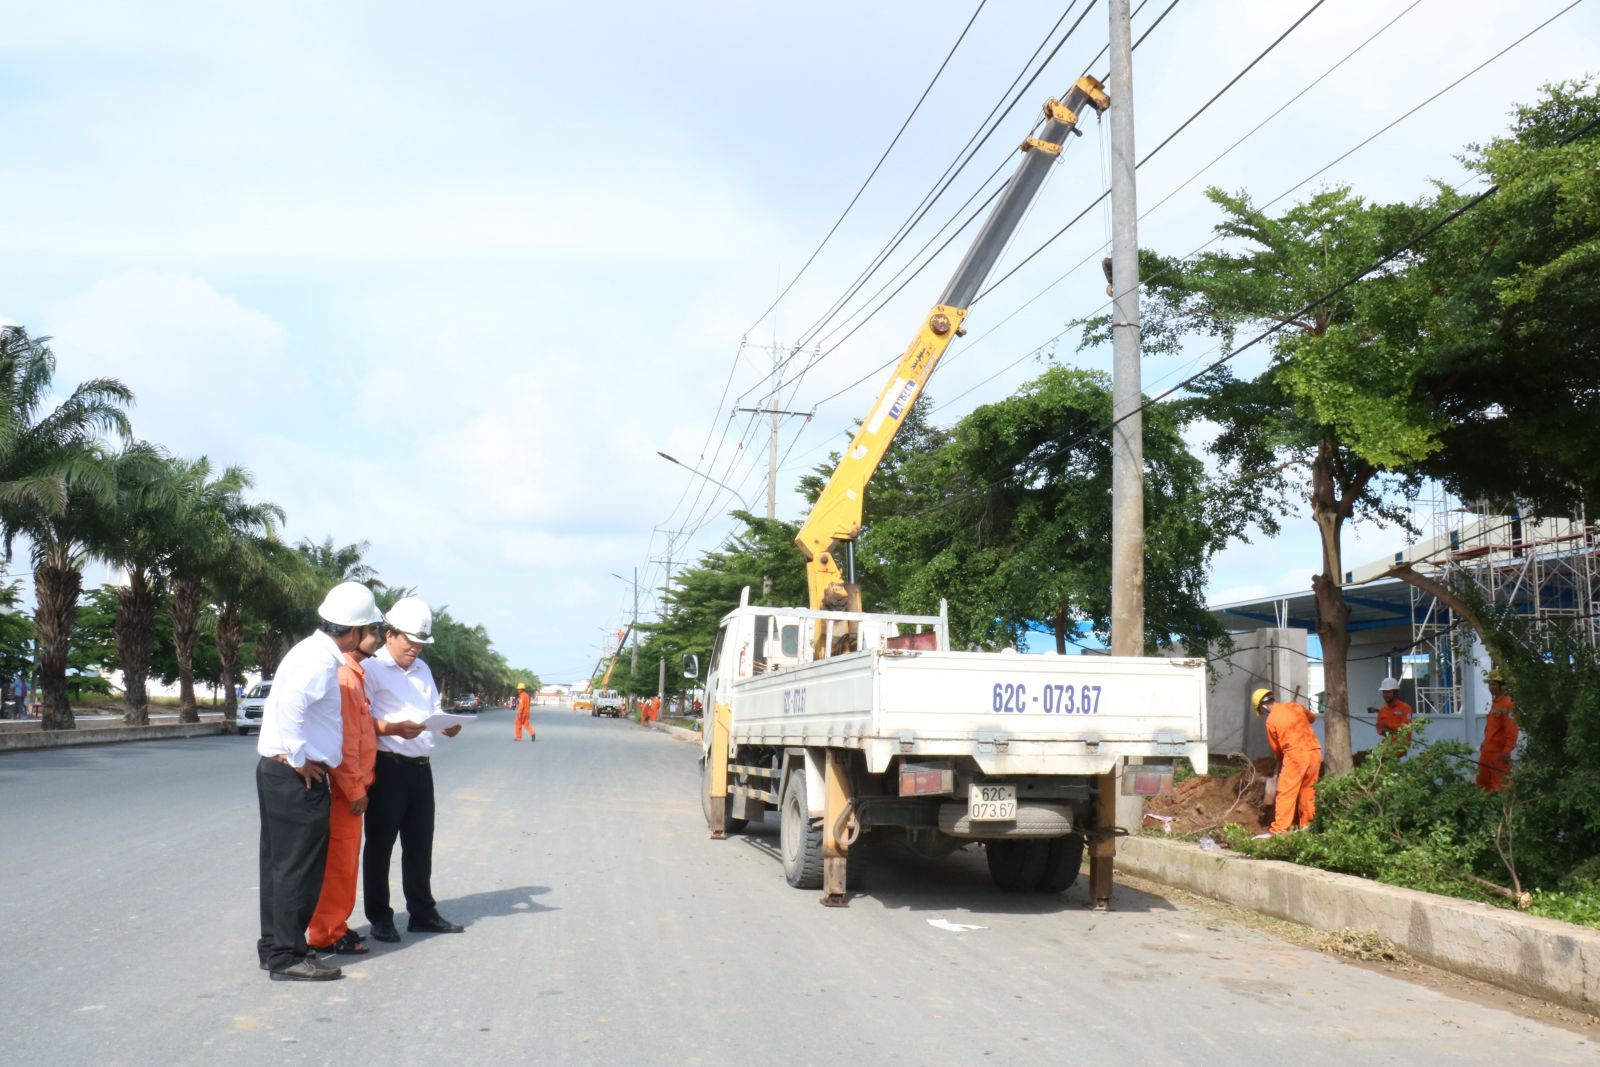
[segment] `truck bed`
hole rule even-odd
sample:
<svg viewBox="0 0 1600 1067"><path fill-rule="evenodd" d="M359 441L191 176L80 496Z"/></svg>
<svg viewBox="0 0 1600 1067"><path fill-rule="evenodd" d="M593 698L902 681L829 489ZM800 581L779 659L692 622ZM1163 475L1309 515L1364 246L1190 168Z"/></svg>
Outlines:
<svg viewBox="0 0 1600 1067"><path fill-rule="evenodd" d="M1188 757L1199 774L1207 770L1205 669L1199 660L877 649L828 658L741 680L733 686L731 734L735 744L847 747L863 749L870 772L883 773L894 756L972 756L986 774L1100 774L1110 772L1123 757Z"/></svg>

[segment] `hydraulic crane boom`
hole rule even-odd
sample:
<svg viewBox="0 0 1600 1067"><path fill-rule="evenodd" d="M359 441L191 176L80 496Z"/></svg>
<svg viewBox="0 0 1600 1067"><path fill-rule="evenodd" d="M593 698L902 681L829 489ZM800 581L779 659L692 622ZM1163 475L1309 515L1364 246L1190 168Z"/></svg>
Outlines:
<svg viewBox="0 0 1600 1067"><path fill-rule="evenodd" d="M1101 113L1110 104L1099 81L1085 75L1074 86L1064 102L1051 99L1044 105L1045 125L1038 138L1030 137L1021 144L1022 160L936 305L928 313L797 535L795 544L806 557L810 605L813 610L861 610L860 595L854 567L854 545L862 526L864 489L950 343L965 332L961 325L972 302L1032 202L1070 134L1078 133L1078 116L1086 105ZM835 543L844 544L845 567L839 565Z"/></svg>

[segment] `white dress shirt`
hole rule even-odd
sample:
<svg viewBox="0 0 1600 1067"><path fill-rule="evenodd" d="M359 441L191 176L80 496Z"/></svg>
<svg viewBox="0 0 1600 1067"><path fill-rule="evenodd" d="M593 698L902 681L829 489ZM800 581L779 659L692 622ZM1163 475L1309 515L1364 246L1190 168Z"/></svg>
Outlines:
<svg viewBox="0 0 1600 1067"><path fill-rule="evenodd" d="M319 630L295 645L281 660L264 706L257 747L262 757L286 756L293 767L302 767L308 760L334 767L341 763L343 730L338 672L345 659L331 636Z"/></svg>
<svg viewBox="0 0 1600 1067"><path fill-rule="evenodd" d="M440 697L430 668L418 657L409 668L400 668L386 646L364 664L365 672L364 684L374 719L384 722L422 721L440 710ZM427 757L435 746L432 731L425 730L416 737L408 739L393 735L380 734L377 740L379 751L387 751L410 757Z"/></svg>

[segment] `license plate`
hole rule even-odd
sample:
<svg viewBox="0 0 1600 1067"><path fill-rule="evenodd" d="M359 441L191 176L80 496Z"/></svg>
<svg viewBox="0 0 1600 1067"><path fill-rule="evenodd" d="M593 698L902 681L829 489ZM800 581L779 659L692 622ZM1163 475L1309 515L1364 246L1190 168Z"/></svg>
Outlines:
<svg viewBox="0 0 1600 1067"><path fill-rule="evenodd" d="M1015 821L1017 812L1017 787L1013 784L974 784L969 785L969 818L974 821Z"/></svg>

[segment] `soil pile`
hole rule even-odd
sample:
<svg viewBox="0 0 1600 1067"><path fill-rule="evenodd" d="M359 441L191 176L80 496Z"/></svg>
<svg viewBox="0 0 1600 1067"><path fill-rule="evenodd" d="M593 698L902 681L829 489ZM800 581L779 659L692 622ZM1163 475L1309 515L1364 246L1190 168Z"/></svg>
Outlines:
<svg viewBox="0 0 1600 1067"><path fill-rule="evenodd" d="M1235 823L1253 832L1265 829L1272 821L1272 808L1265 791L1266 777L1272 774L1275 763L1270 757L1245 764L1235 773L1224 776L1197 775L1180 781L1171 793L1151 798L1146 804L1146 827L1158 828L1164 825L1173 833L1201 834L1219 829L1226 822Z"/></svg>

